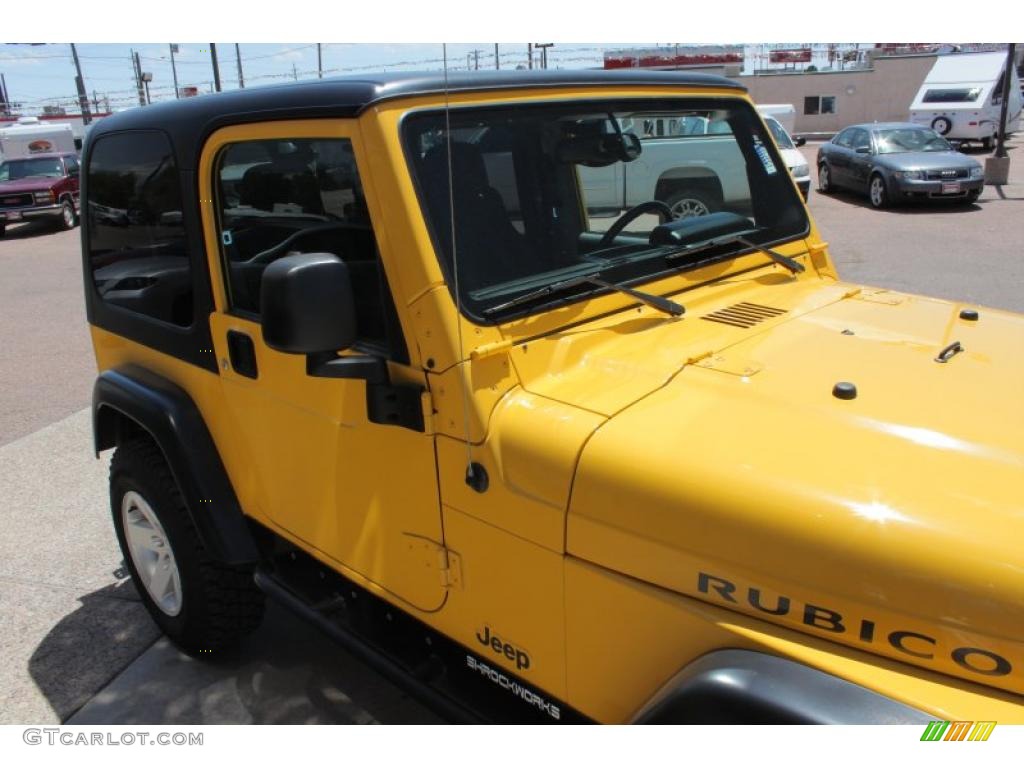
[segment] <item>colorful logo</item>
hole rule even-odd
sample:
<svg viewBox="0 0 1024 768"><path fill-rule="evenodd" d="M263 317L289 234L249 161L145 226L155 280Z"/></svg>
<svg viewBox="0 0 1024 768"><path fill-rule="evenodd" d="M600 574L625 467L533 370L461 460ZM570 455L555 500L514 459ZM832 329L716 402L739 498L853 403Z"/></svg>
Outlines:
<svg viewBox="0 0 1024 768"><path fill-rule="evenodd" d="M987 741L997 723L993 721L930 721L921 737L920 741Z"/></svg>
<svg viewBox="0 0 1024 768"><path fill-rule="evenodd" d="M39 139L41 140L35 140L28 144L28 149L30 153L37 153L50 152L54 149L52 143L46 140Z"/></svg>

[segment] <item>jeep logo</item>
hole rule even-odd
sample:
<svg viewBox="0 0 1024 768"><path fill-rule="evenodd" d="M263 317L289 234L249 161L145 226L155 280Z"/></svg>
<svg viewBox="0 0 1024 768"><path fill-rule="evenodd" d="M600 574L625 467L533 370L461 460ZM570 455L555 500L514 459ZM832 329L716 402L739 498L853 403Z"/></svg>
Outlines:
<svg viewBox="0 0 1024 768"><path fill-rule="evenodd" d="M477 640L484 646L489 648L495 653L515 662L517 670L530 669L530 656L523 650L503 640L495 634L492 634L490 629L486 624L481 632L476 633Z"/></svg>

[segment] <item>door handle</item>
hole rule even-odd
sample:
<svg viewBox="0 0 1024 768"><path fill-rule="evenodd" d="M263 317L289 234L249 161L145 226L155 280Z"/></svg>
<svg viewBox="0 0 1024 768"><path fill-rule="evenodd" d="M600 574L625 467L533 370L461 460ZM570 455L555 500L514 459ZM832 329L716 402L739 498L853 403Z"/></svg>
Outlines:
<svg viewBox="0 0 1024 768"><path fill-rule="evenodd" d="M239 331L229 330L227 334L227 341L229 358L232 369L239 375L254 379L258 379L258 368L254 344L250 336Z"/></svg>

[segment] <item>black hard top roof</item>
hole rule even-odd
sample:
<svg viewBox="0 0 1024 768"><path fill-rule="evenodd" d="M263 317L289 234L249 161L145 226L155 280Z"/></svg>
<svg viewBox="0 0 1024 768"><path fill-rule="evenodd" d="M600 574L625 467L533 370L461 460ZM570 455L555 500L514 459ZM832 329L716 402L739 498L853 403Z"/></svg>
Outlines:
<svg viewBox="0 0 1024 768"><path fill-rule="evenodd" d="M209 132L226 125L268 120L326 117L354 117L371 105L390 99L424 94L455 93L474 91L524 88L607 85L709 87L746 91L744 87L733 81L719 76L681 71L623 70L520 70L449 72L446 82L443 72L386 73L330 78L237 90L159 103L114 114L96 123L88 135L86 149L103 135L118 131L160 128L172 134L180 169L193 169L201 141Z"/></svg>

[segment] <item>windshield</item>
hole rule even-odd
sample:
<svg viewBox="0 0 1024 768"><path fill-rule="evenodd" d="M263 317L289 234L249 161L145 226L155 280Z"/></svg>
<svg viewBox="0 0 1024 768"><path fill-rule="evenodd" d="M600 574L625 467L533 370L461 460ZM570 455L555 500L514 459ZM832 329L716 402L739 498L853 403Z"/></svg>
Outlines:
<svg viewBox="0 0 1024 768"><path fill-rule="evenodd" d="M58 158L30 158L26 159L10 160L0 164L0 181L9 181L33 177L63 177L62 161Z"/></svg>
<svg viewBox="0 0 1024 768"><path fill-rule="evenodd" d="M490 321L539 308L538 303L505 312L494 307L516 306L516 298L549 285L571 282L552 300L570 301L595 290L593 283L576 284L571 278L599 269L604 280L636 283L691 265L667 258L673 249L669 239L651 234L664 219L697 217L719 212L742 216L752 232L750 240L759 245L804 235L808 226L806 215L772 142L752 106L738 98L595 101L452 110L447 122L443 111L412 114L404 122L404 139L424 212L449 285L458 288L463 309L474 319ZM730 258L745 249L734 244L705 255L710 259ZM640 212L624 215L639 204L647 204Z"/></svg>
<svg viewBox="0 0 1024 768"><path fill-rule="evenodd" d="M765 121L772 135L780 149L796 149L788 134L779 122L775 118L769 117L765 117Z"/></svg>
<svg viewBox="0 0 1024 768"><path fill-rule="evenodd" d="M886 154L908 152L930 152L951 151L952 147L945 139L931 129L907 127L892 129L882 129L874 132L879 154Z"/></svg>

